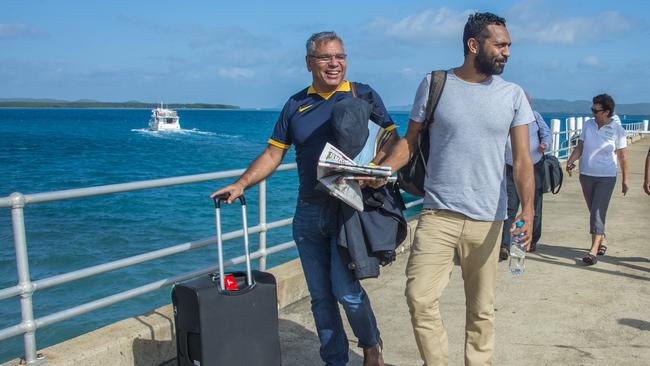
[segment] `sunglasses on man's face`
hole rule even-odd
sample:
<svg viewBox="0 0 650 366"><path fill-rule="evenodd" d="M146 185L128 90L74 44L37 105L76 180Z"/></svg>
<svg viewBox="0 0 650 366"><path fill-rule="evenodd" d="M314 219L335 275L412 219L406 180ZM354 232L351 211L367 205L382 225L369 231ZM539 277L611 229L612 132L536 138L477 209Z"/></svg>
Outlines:
<svg viewBox="0 0 650 366"><path fill-rule="evenodd" d="M591 108L591 110L594 115L600 113L604 111L605 110L599 109L597 109Z"/></svg>

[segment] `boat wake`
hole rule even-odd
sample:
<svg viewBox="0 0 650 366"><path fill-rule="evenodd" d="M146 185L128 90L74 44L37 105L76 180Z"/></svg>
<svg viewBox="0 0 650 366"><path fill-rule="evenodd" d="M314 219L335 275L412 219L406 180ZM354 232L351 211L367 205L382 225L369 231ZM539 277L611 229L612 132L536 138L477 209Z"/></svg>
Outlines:
<svg viewBox="0 0 650 366"><path fill-rule="evenodd" d="M182 135L211 136L217 136L218 134L214 132L204 131L199 130L195 128L191 129L165 130L154 131L144 128L138 129L131 129L132 132L140 133L146 135L156 137L166 137Z"/></svg>

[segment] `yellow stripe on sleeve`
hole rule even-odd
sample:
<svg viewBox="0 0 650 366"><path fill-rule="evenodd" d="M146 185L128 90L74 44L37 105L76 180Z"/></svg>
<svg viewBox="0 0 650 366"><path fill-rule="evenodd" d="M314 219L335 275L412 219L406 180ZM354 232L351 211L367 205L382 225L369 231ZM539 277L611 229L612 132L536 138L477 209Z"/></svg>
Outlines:
<svg viewBox="0 0 650 366"><path fill-rule="evenodd" d="M391 125L385 128L385 131L388 132L389 132L397 128L398 127L394 124Z"/></svg>
<svg viewBox="0 0 650 366"><path fill-rule="evenodd" d="M268 139L268 144L282 149L284 150L288 150L290 147L290 145L284 144L279 142L272 139Z"/></svg>

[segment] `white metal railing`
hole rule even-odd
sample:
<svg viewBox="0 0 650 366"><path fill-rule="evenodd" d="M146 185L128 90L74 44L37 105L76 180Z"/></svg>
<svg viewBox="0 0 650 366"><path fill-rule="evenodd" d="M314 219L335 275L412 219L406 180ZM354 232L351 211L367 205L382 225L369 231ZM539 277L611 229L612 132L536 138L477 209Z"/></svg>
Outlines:
<svg viewBox="0 0 650 366"><path fill-rule="evenodd" d="M211 173L92 187L25 195L16 193L0 198L0 208L10 208L11 212L18 282L16 286L0 289L0 300L20 296L21 323L0 330L0 341L23 334L24 352L23 364L38 365L47 362L46 358L37 352L35 334L38 329L68 319L172 285L184 280L218 270L217 266L213 266L156 281L35 319L33 313L32 299L34 292L149 261L207 246L216 243L216 237L200 239L129 257L34 281L31 280L27 250L27 238L24 221L24 209L26 205L112 194L177 185L196 183L236 177L243 173L244 169ZM259 249L251 254L251 259L258 259L259 270L265 270L267 256L296 246L293 241L283 243L267 248L265 232L292 224L292 217L266 223L266 180L259 183L259 224L248 228L248 233L259 234ZM229 267L245 262L244 255L224 261L224 267ZM243 229L223 234L223 240L229 240L243 236ZM296 170L296 164L284 164L278 167L277 171ZM422 198L405 204L408 209L422 203Z"/></svg>
<svg viewBox="0 0 650 366"><path fill-rule="evenodd" d="M650 133L648 130L648 120L644 120L644 121L637 122L623 125L624 129L626 130L628 137L641 136L644 134Z"/></svg>
<svg viewBox="0 0 650 366"><path fill-rule="evenodd" d="M10 208L11 212L18 282L16 286L0 289L0 300L20 296L21 323L0 330L0 341L23 334L24 340L24 364L37 365L46 362L45 358L37 353L35 334L37 329L160 289L190 278L217 270L216 266L201 269L173 277L166 278L35 319L33 313L32 299L34 292L160 258L207 246L216 242L214 237L192 241L149 252L34 281L31 281L27 251L27 239L24 221L24 209L26 205L112 194L177 185L188 184L237 177L243 173L244 169L109 185L25 195L16 193L0 198L0 208ZM257 251L251 253L251 259L259 259L258 265L261 271L266 269L266 256L292 248L296 244L292 241L266 248L266 231L292 224L292 218L287 218L269 223L266 222L266 180L259 183L259 224L248 228L250 234L259 234L259 246ZM566 128L561 132L559 119L551 120L553 143L550 153L565 159L575 145L575 139L581 131L585 117L570 117L565 120ZM629 134L648 134L648 120L641 122L624 125ZM244 262L244 255L224 261L224 267L230 267ZM223 240L229 240L243 236L243 229L230 232L223 235ZM283 171L296 169L296 164L283 164L276 170ZM422 204L422 198L405 204L407 208Z"/></svg>
<svg viewBox="0 0 650 366"><path fill-rule="evenodd" d="M567 159L577 144L577 140L582 131L583 124L589 117L569 117L564 120L564 129L561 128L562 121L558 119L551 119L550 124L552 139L552 146L548 153L556 156L561 160ZM650 133L648 130L648 120L644 120L639 122L629 123L623 125L628 137L635 136L641 136Z"/></svg>

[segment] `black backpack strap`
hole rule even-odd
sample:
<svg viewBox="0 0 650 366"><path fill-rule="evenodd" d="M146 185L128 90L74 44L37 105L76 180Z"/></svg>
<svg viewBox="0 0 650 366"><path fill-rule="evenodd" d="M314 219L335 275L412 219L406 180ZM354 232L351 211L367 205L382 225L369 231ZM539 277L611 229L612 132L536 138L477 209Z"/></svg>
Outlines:
<svg viewBox="0 0 650 366"><path fill-rule="evenodd" d="M355 97L357 97L356 87L354 82L349 82L352 96Z"/></svg>
<svg viewBox="0 0 650 366"><path fill-rule="evenodd" d="M443 91L447 76L447 72L448 71L444 70L431 71L431 76L429 92L426 108L425 119L423 128L427 128L432 122L433 124L434 114Z"/></svg>

